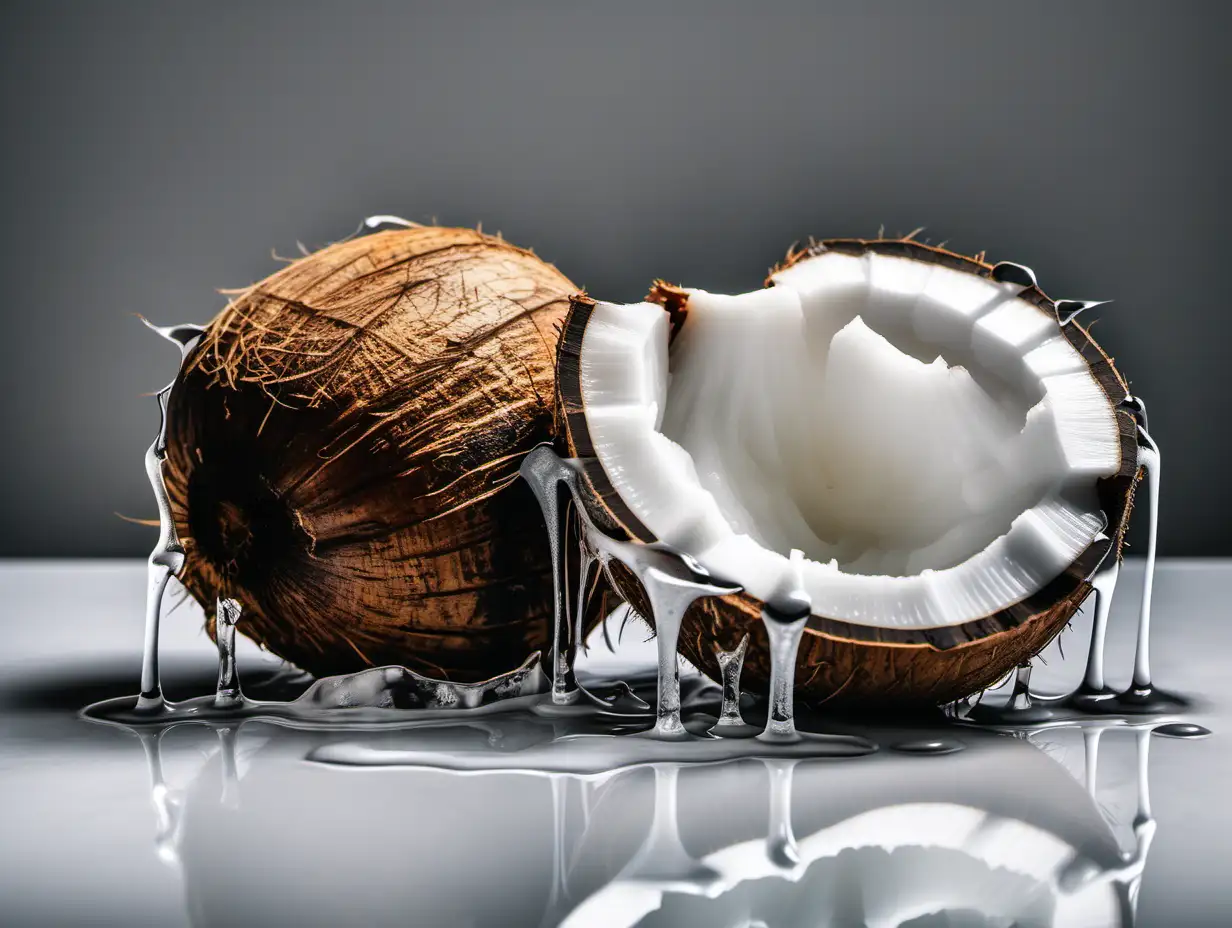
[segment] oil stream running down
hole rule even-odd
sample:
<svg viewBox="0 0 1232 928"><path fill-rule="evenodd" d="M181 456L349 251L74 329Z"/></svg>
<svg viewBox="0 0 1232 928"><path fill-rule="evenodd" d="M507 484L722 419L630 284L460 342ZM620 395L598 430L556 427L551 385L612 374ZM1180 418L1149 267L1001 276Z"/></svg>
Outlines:
<svg viewBox="0 0 1232 928"><path fill-rule="evenodd" d="M159 430L144 459L145 470L156 500L160 528L158 540L148 559L145 632L139 696L136 705L142 712L157 713L165 708L159 672L159 624L163 597L170 578L179 574L184 565L185 553L176 531L163 471L166 458L167 415L170 398L186 359L205 333L204 328L193 325L160 327L145 322L154 332L178 346L181 358L176 377L156 394L160 415Z"/></svg>
<svg viewBox="0 0 1232 928"><path fill-rule="evenodd" d="M796 661L803 628L812 610L801 578L802 551L792 551L795 584L762 607L761 616L771 644L771 680L767 722L755 745L719 745L711 739L747 739L751 733L739 713L739 679L746 643L728 656L720 721L709 732L710 740L691 734L682 723L677 642L682 620L689 607L699 598L739 593L740 587L712 577L697 562L661 543L641 544L616 540L603 533L592 521L584 504L581 465L575 460L563 459L545 442L531 451L521 464L521 473L539 501L548 530L555 595L551 697L556 704L573 705L585 692L576 681L573 665L581 635L584 598L592 563L607 571L612 560L622 563L641 583L650 605L656 636L657 662L656 721L647 735L655 740L690 742L691 755L700 761L755 755L770 744L779 745L800 756L872 752L874 745L857 737L798 733L794 721L793 691ZM567 581L568 507L570 503L579 527L581 573L575 614L571 616ZM349 763L379 763L379 759L352 754ZM577 741L571 741L567 750L573 759L582 756ZM594 747L599 759L610 754L610 747ZM663 748L650 748L658 756Z"/></svg>
<svg viewBox="0 0 1232 928"><path fill-rule="evenodd" d="M1092 589L1094 612L1091 638L1083 680L1075 691L1061 696L1042 696L1030 690L1030 664L1017 667L1010 697L1003 705L991 706L979 702L963 714L970 721L997 726L1031 725L1089 714L1117 716L1162 715L1183 710L1189 705L1185 698L1159 689L1153 683L1150 667L1150 626L1157 543L1161 461L1159 447L1149 433L1145 403L1138 397L1129 394L1120 405L1133 416L1137 427L1138 467L1144 474L1149 494L1147 553L1140 601L1132 681L1127 689L1119 692L1106 684L1104 654L1108 622L1121 568L1120 560L1111 543L1088 579ZM1071 308L1062 312L1062 324L1068 324L1080 311L1098 303L1063 302Z"/></svg>

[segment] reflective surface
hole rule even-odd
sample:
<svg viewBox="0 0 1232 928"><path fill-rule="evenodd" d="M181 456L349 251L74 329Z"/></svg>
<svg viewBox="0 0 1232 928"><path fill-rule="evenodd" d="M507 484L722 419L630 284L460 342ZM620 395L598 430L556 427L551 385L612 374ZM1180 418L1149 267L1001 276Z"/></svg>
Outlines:
<svg viewBox="0 0 1232 928"><path fill-rule="evenodd" d="M1228 708L1220 688L1232 643L1222 608L1232 564L1162 562L1155 583L1153 672L1160 684L1195 698L1194 708L1155 735L1156 722L1107 719L1003 734L935 720L895 726L799 715L799 725L863 735L882 749L861 757L696 764L646 763L609 773L465 772L402 766L357 769L327 761L345 744L372 751L519 752L551 736L552 720L458 718L425 731L310 731L259 720L194 724L140 734L79 719L76 710L97 699L131 693L141 651L143 564L0 565L6 644L0 663L0 916L5 925L333 925L347 921L376 925L1122 925L1137 904L1139 925L1210 925L1226 923ZM217 651L200 630L201 613L185 604L164 617L163 681L172 699L210 692L217 686ZM1064 693L1082 678L1090 624L1084 616L1052 649L1030 678L1036 691ZM578 673L617 675L654 667L655 651L642 626L630 623L615 656L594 642ZM306 685L240 639L236 649L246 697L292 697ZM1111 610L1106 667L1109 684L1125 686L1134 660L1135 602ZM689 718L697 681L683 674L685 724L714 725L715 717ZM764 723L765 708L745 703L745 718ZM1125 582L1141 583L1141 564L1129 562ZM985 701L1008 699L1013 681ZM1195 739L1194 724L1215 731Z"/></svg>

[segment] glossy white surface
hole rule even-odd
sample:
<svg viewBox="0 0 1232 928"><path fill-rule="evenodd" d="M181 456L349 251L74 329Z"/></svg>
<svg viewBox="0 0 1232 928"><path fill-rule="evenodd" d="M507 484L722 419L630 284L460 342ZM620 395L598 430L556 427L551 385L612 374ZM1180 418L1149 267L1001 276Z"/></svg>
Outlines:
<svg viewBox="0 0 1232 928"><path fill-rule="evenodd" d="M1134 833L1141 735L1113 726L1100 733L1095 801L1083 785L1091 735L1070 729L1034 734L1033 743L976 731L954 731L967 750L938 758L882 752L867 758L800 762L792 770L784 820L784 779L760 761L675 769L673 798L662 770L631 770L602 781L508 773L473 775L410 769L345 770L304 760L332 736L248 723L235 735L233 766L223 737L204 727L175 728L161 739L162 783L151 783L146 751L132 733L78 720L74 710L97 696L135 691L140 662L144 565L137 562L0 564L3 641L0 669L0 921L7 926L44 925L558 925L579 911L628 912L624 925L849 925L862 910L869 924L894 925L941 905L1019 919L1018 924L1116 924L1110 893L1142 863L1138 925L1207 926L1226 922L1228 850L1226 666L1232 647L1225 606L1232 563L1161 561L1155 585L1154 670L1159 684L1203 699L1190 717L1215 731L1201 742L1149 737L1150 830ZM199 610L186 606L164 617L164 673L173 698L213 687L215 650L201 632ZM1053 647L1032 682L1057 692L1079 682L1089 625L1085 617ZM1111 684L1127 683L1132 662L1135 600L1113 606L1106 667ZM607 667L653 664L654 645L631 624L619 656L602 655ZM1093 867L1076 891L1057 893L1055 874L1076 852ZM768 838L786 820L798 863L787 866L764 856ZM241 639L239 670L250 681L275 663ZM907 734L882 726L867 732L886 747ZM395 733L351 734L375 746L400 743ZM462 737L484 747L494 731L477 727ZM1130 561L1123 582L1136 587L1142 565ZM496 727L499 738L516 740L528 733Z"/></svg>

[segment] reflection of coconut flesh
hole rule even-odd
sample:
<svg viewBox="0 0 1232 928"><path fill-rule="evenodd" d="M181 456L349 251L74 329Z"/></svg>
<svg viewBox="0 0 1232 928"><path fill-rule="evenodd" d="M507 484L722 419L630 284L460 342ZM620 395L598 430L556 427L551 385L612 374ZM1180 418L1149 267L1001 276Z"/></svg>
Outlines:
<svg viewBox="0 0 1232 928"><path fill-rule="evenodd" d="M688 900L676 894L661 894L653 916L633 922L610 922L588 917L604 907L586 908L584 916L565 925L711 925L716 912L740 909L735 897L755 916L764 915L767 925L778 925L785 914L807 911L814 925L843 924L858 912L856 924L892 928L929 915L944 913L979 913L969 924L1083 926L1120 925L1116 895L1107 883L1086 883L1070 894L1057 890L1057 877L1075 857L1074 848L1051 833L1022 822L993 816L979 809L948 803L919 803L884 807L856 816L796 844L801 863L787 871L773 865L762 841L745 842L704 858L702 862L723 874L725 892L709 903ZM760 881L775 880L773 889Z"/></svg>
<svg viewBox="0 0 1232 928"><path fill-rule="evenodd" d="M483 924L553 924L575 911L568 924L631 924L655 909L672 924L713 924L717 914L738 911L742 894L762 908L766 924L824 924L825 900L813 898L836 875L859 890L871 924L896 925L917 914L941 910L1010 911L1026 925L1040 913L1051 913L1055 924L1119 924L1114 890L1106 880L1088 879L1068 894L1056 890L1057 875L1079 857L1093 876L1117 869L1122 861L1111 833L1085 791L1056 763L1023 742L973 736L963 754L924 759L882 755L842 763L797 764L795 799L787 798L800 864L791 871L774 866L767 857L767 775L761 762L678 770L677 816L659 815L657 828L675 827L675 842L709 878L689 905L708 907L690 915L678 881L675 895L654 879L653 862L631 883L619 877L653 840L656 784L651 770L630 770L598 785L566 777L489 774L463 777L443 772L394 770L339 771L300 761L319 736L271 729L271 741L245 764L247 732L241 735L235 808L221 803L224 761L211 759L186 792L181 848L190 913L197 925L255 923L333 924L363 910L366 923ZM576 921L596 900L620 898L624 889L637 889L645 899L629 921ZM902 777L908 763L924 776Z"/></svg>
<svg viewBox="0 0 1232 928"><path fill-rule="evenodd" d="M771 780L769 835L723 848L696 861L694 867L708 878L683 888L675 877L655 879L653 872L623 873L576 908L562 924L565 928L712 925L718 917L743 911L750 924L797 924L792 918L807 912L808 925L853 924L890 928L930 915L961 912L969 916L963 924L1086 926L1121 925L1121 908L1112 881L1097 878L1104 872L1061 837L1036 825L951 802L928 802L883 806L853 816L797 842L791 834L791 763L766 761ZM661 823L658 814L638 859L652 848L680 846L675 823ZM1080 877L1061 887L1078 861Z"/></svg>

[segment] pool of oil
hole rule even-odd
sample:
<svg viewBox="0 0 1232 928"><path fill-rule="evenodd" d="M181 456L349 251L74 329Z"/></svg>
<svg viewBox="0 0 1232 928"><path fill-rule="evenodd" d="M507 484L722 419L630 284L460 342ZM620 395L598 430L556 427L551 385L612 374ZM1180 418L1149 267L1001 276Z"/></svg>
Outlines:
<svg viewBox="0 0 1232 928"><path fill-rule="evenodd" d="M1190 697L1190 709L1161 717L1054 718L1013 727L966 726L941 717L863 721L799 711L796 725L873 748L838 752L753 751L710 758L660 747L589 757L581 717L522 706L515 711L435 714L430 725L300 725L295 718L207 718L169 727L108 725L80 717L80 709L101 699L133 694L140 672L145 564L117 562L0 564L5 646L0 655L0 923L7 925L116 925L731 926L869 926L1222 925L1232 918L1225 874L1230 862L1226 674L1232 639L1225 617L1232 562L1164 561L1155 579L1154 669L1159 684ZM201 632L201 612L171 597L162 622L162 684L172 700L215 692L218 653ZM596 641L576 665L583 685L624 678L652 702L656 653L643 628L631 623L613 654ZM1029 681L1036 692L1068 692L1083 678L1091 621L1084 615L1048 651ZM239 639L238 665L246 697L256 700L293 700L311 684ZM1110 685L1127 684L1133 664L1136 602L1113 604L1105 669ZM680 693L682 724L700 733L719 721L723 691L685 670ZM745 700L743 723L764 726L766 708ZM983 700L993 708L1012 699L1012 681ZM1141 565L1128 562L1121 582L1133 586Z"/></svg>

